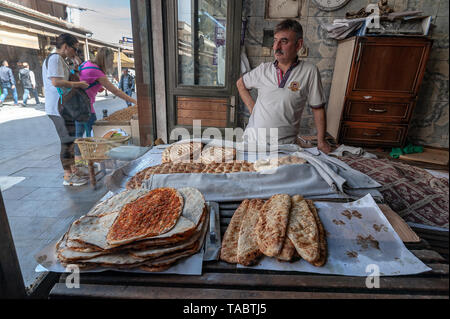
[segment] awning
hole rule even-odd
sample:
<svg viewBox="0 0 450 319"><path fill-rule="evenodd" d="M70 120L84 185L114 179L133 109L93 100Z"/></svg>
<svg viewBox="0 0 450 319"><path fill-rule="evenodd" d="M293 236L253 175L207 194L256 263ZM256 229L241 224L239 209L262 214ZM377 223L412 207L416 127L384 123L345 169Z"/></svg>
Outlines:
<svg viewBox="0 0 450 319"><path fill-rule="evenodd" d="M120 52L121 62L121 67L124 68L135 68L134 59L132 59L128 57L122 52ZM117 51L114 56L114 64L117 64L118 60L117 58L118 54Z"/></svg>
<svg viewBox="0 0 450 319"><path fill-rule="evenodd" d="M15 30L10 28L0 27L0 44L20 47L39 50L39 42L37 34L22 31Z"/></svg>

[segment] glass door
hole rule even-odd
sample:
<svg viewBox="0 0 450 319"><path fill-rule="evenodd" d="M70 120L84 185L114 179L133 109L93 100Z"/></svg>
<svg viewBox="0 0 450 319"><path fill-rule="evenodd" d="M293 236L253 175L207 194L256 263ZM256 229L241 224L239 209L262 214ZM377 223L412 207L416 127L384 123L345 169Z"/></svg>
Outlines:
<svg viewBox="0 0 450 319"><path fill-rule="evenodd" d="M240 74L240 34L242 1L222 0L169 0L167 8L167 30L166 34L168 83L168 121L169 135L174 128L181 127L188 129L191 133L195 121L201 121L202 130L211 127L216 127L222 130L228 127L234 127L236 122L235 105L237 91L235 84Z"/></svg>

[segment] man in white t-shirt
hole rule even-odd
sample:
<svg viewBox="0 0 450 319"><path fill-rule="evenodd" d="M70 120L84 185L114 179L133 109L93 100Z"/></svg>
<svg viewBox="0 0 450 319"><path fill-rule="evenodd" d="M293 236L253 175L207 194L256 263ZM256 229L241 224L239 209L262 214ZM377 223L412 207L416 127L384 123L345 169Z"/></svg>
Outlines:
<svg viewBox="0 0 450 319"><path fill-rule="evenodd" d="M285 20L278 24L274 31L274 38L273 49L276 61L262 64L244 75L237 81L237 87L241 97L251 114L247 127L244 133L244 139L249 142L261 142L261 129L265 129L264 136L264 141L271 144L276 143L283 144L296 143L299 132L302 113L307 104L312 110L317 131L318 148L325 153L330 153L330 145L325 141L326 127L326 115L324 107L326 103L324 95L319 70L314 64L299 60L297 54L303 43L303 31L301 25L296 20ZM249 89L258 89L258 95L256 103L250 94ZM274 128L278 129L278 135L273 135L270 131Z"/></svg>
<svg viewBox="0 0 450 319"><path fill-rule="evenodd" d="M49 55L45 60L42 67L42 73L44 85L45 99L45 111L54 124L57 132L61 141L61 150L60 157L64 172L64 176L63 185L70 186L80 186L87 183L87 178L79 176L76 173L74 158L75 124L73 120L66 120L61 117L58 110L58 99L60 98L59 89L64 93L73 88L81 88L85 89L89 87L88 83L84 81L69 81L70 69L64 60L65 58L74 59L76 56L76 51L78 47L78 41L73 35L67 34L62 34L56 38L56 52Z"/></svg>

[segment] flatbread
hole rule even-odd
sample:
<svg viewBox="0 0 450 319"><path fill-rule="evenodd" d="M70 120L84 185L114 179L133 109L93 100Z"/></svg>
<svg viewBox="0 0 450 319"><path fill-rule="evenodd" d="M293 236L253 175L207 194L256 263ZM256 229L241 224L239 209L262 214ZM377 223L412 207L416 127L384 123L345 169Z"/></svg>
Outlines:
<svg viewBox="0 0 450 319"><path fill-rule="evenodd" d="M203 150L201 154L201 162L205 164L216 163L223 163L233 161L236 157L236 149L235 149L231 147L224 147L208 146L203 149Z"/></svg>
<svg viewBox="0 0 450 319"><path fill-rule="evenodd" d="M220 259L229 263L238 263L237 257L238 245L239 233L243 218L245 215L250 201L246 199L240 205L234 213L227 228L223 237L221 250L220 253Z"/></svg>
<svg viewBox="0 0 450 319"><path fill-rule="evenodd" d="M290 214L289 223L287 229L287 235L294 245L298 253L302 258L311 263L317 260L320 256L319 243L319 233L315 218L309 207L307 202L299 195L292 196L292 208Z"/></svg>
<svg viewBox="0 0 450 319"><path fill-rule="evenodd" d="M285 239L291 205L291 200L289 195L285 194L275 194L265 203L260 212L259 218L256 229L257 238L260 251L265 255L271 257L275 257L279 255L282 249Z"/></svg>
<svg viewBox="0 0 450 319"><path fill-rule="evenodd" d="M237 258L238 263L247 266L253 265L262 254L258 246L257 238L254 231L259 219L259 213L261 209L264 204L264 200L256 199L252 199L249 203L247 210L242 220L241 226L240 228L238 241Z"/></svg>
<svg viewBox="0 0 450 319"><path fill-rule="evenodd" d="M109 244L106 239L106 235L114 222L119 213L114 211L113 213L101 216L102 217L92 216L84 216L79 219L72 224L69 230L68 235L68 242L77 242L83 244L88 244L97 247L102 250L111 248L116 247Z"/></svg>
<svg viewBox="0 0 450 319"><path fill-rule="evenodd" d="M190 237L196 230L196 225L190 219L186 218L182 215L173 229L167 233L160 235L156 236L152 238L140 241L123 246L128 249L139 250L146 249L150 247L155 247L165 245L172 245L180 242ZM202 217L199 219L203 221L204 215L207 215L207 210L205 206L202 212Z"/></svg>
<svg viewBox="0 0 450 319"><path fill-rule="evenodd" d="M208 214L204 214L202 218L197 227L196 231L189 237L187 239L174 244L166 245L162 247L160 246L145 248L135 251L131 250L130 253L131 254L138 257L152 258L156 258L171 253L184 250L199 240L200 237L205 224L205 220Z"/></svg>
<svg viewBox="0 0 450 319"><path fill-rule="evenodd" d="M283 247L280 253L276 258L280 261L292 261L294 256L295 251L295 247L290 240L287 235L285 238L285 243L284 241Z"/></svg>
<svg viewBox="0 0 450 319"><path fill-rule="evenodd" d="M188 143L180 143L174 144L168 147L163 151L162 158L162 163L173 163L182 162L186 163L191 162L199 158L203 148L203 144L199 142L190 142Z"/></svg>
<svg viewBox="0 0 450 319"><path fill-rule="evenodd" d="M176 224L183 210L184 199L176 189L172 188L159 188L151 191L132 202L124 205L108 233L106 239L112 245L120 245L166 233L172 229Z"/></svg>
<svg viewBox="0 0 450 319"><path fill-rule="evenodd" d="M167 255L155 259L147 260L144 266L155 267L159 267L171 265L183 258L188 257L197 253L203 246L209 223L209 214L207 214L205 220L203 224L201 233L199 239L189 248L183 251L177 252Z"/></svg>
<svg viewBox="0 0 450 319"><path fill-rule="evenodd" d="M107 214L114 212L119 212L122 207L124 203L128 203L132 202L138 198L148 193L148 190L140 189L135 189L131 190L126 190L119 193L99 203L92 208L85 216L95 216L100 217Z"/></svg>
<svg viewBox="0 0 450 319"><path fill-rule="evenodd" d="M199 224L202 213L205 206L206 205L205 200L203 195L198 189L190 187L182 188L177 190L182 196L184 200L184 205L182 215L192 221L196 226Z"/></svg>
<svg viewBox="0 0 450 319"><path fill-rule="evenodd" d="M314 216L318 227L319 233L319 255L318 259L310 263L316 267L320 267L324 266L327 260L328 253L327 250L327 245L326 232L318 214L317 209L314 204L315 203L311 200L306 200L310 209Z"/></svg>

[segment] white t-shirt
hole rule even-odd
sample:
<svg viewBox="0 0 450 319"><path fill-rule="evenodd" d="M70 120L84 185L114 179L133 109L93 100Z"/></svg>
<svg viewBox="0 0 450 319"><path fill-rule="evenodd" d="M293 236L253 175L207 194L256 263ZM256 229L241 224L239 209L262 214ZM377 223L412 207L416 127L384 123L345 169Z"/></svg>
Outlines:
<svg viewBox="0 0 450 319"><path fill-rule="evenodd" d="M52 85L51 77L57 77L67 81L69 80L70 72L69 68L62 57L58 54L52 54L48 59L48 69L47 69L45 60L42 67L43 83L44 83L45 103L45 110L48 115L60 116L58 109L58 100L60 97L56 87ZM63 92L68 89L63 88Z"/></svg>
<svg viewBox="0 0 450 319"><path fill-rule="evenodd" d="M244 137L249 142L258 142L258 128L265 128L265 133L266 143L273 143L277 140L279 144L295 143L296 138L299 132L301 119L304 108L307 103L311 108L323 106L326 102L324 94L319 69L313 64L301 60L298 65L292 69L284 88L278 88L277 70L273 62L263 63L259 66L243 76L243 80L247 89L252 89L254 88L258 90L258 96L246 129L244 133ZM277 139L270 135L270 128L278 128L278 134Z"/></svg>

